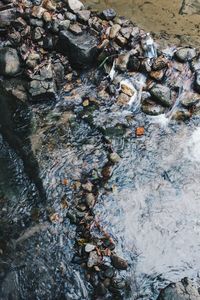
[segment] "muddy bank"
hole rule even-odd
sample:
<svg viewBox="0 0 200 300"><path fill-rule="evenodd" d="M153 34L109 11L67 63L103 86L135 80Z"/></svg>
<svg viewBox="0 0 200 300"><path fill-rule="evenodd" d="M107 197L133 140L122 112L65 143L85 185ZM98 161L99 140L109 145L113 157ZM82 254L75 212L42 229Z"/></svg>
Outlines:
<svg viewBox="0 0 200 300"><path fill-rule="evenodd" d="M110 203L110 195L114 194L115 186L110 183L124 155L116 146L115 142L125 140L131 145L136 145L141 140L148 138L148 129L154 121L158 122L157 130L151 127L150 131L161 130L162 126L178 127L179 123L189 127L194 120L198 127L200 95L200 64L198 51L190 47L169 47L163 50L156 44L151 36L127 19L118 17L114 9L106 9L100 13L90 11L79 1L54 2L49 0L31 3L28 1L1 3L0 16L2 20L0 59L3 92L17 105L12 113L5 114L2 126L6 146L16 157L14 167L18 173L8 174L8 178L17 178L22 175L21 184L23 189L23 177L26 190L33 186L35 198L28 212L26 223L21 220L23 210L17 210L17 218L8 215L11 222L7 221L7 214L2 213L2 232L7 225L7 242L1 247L2 263L2 280L1 289L2 299L9 299L11 295L17 299L37 298L42 299L130 299L135 298L131 276L134 269L137 254L133 252L132 256L128 256L125 248L121 251L118 239L120 235L112 233L111 227L106 227L96 212L103 196ZM2 190L2 206L18 205L18 198L12 198L7 192L9 187ZM163 282L151 294L152 299L157 299L160 289L166 286L171 280L163 276ZM25 126L15 127L14 119L19 108L21 119L20 124ZM31 111L27 126L23 122L23 113L27 114L26 108ZM40 180L46 201L41 201L40 188L36 179ZM29 200L29 194L24 194L21 200L25 208ZM29 172L27 170L27 159L32 155L36 165L28 164ZM20 138L19 148L11 140L18 134ZM12 289L9 282L13 279L21 283ZM28 149L25 156L20 154L24 146ZM7 102L3 96L1 103L7 109ZM2 186L5 186L7 175L2 177ZM113 205L114 210L118 211L118 200ZM32 177L30 168L37 169ZM138 156L142 152L142 147L137 149ZM8 164L12 162L12 157L8 155ZM117 222L120 226L121 214ZM5 134L8 127L10 134ZM131 163L128 157L127 164ZM18 221L20 226L16 227Z"/></svg>

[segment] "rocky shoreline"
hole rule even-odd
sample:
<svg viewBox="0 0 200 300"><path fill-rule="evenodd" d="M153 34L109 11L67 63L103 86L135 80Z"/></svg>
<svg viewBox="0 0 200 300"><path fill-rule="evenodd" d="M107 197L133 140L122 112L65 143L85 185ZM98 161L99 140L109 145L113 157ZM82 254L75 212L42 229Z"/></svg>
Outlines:
<svg viewBox="0 0 200 300"><path fill-rule="evenodd" d="M107 9L100 13L88 9L78 0L55 1L47 0L25 0L17 1L1 0L0 7L0 89L16 103L24 105L29 108L33 116L34 122L31 126L30 139L39 138L38 145L31 149L39 165L39 171L43 176L45 191L51 185L47 178L56 163L53 159L59 149L67 151L70 140L75 144L73 140L78 124L84 123L87 131L94 130L94 145L100 146L93 158L92 150L87 147L81 157L82 163L76 162L76 155L72 156L72 174L66 174L61 178L58 186L62 186L61 193L54 198L53 190L46 196L48 205L48 219L54 225L62 223L64 218L69 219L71 223L76 225L75 252L72 262L82 265L86 277L92 288L92 299L123 299L129 290L129 286L126 271L130 264L116 253L114 240L101 226L95 216L93 208L102 190L106 191L106 183L112 175L112 169L120 160L120 156L112 149L108 134L127 134L128 125L138 113L144 116L160 116L166 121L188 121L193 115L198 116L200 111L200 58L197 50L189 47L179 49L169 48L161 51L150 35L125 18L117 16L113 9ZM198 293L191 288L192 292L186 292L182 297L182 288L175 285L173 297L168 295L168 287L157 299L188 299L188 293L192 293L190 299L199 299ZM134 138L141 138L145 133L144 126L135 126ZM67 129L71 131L69 141L65 141ZM30 148L22 160L27 160L30 152ZM52 183L53 189L57 188L56 183ZM4 100L0 95L1 107ZM20 137L22 149L24 140ZM65 198L71 193L70 199ZM36 180L37 174L31 180ZM8 130L13 131L13 126Z"/></svg>

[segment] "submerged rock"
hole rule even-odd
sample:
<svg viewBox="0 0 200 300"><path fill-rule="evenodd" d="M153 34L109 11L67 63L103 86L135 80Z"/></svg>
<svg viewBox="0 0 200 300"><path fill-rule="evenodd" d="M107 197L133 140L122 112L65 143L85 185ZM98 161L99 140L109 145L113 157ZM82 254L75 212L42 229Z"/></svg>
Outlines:
<svg viewBox="0 0 200 300"><path fill-rule="evenodd" d="M65 54L69 55L72 64L75 66L80 68L87 67L92 64L97 56L98 52L97 51L97 39L89 34L90 33L84 33L82 34L83 35L77 36L73 34L68 31L61 31L60 33L59 46L60 47L63 54Z"/></svg>
<svg viewBox="0 0 200 300"><path fill-rule="evenodd" d="M114 256L111 256L111 260L112 264L116 269L125 270L128 268L128 264L127 261L116 255L112 255Z"/></svg>
<svg viewBox="0 0 200 300"><path fill-rule="evenodd" d="M158 296L157 300L200 300L200 296L198 290L193 285L190 281L189 282L187 279L185 283L184 280L182 282L174 283L171 284L161 291L159 297Z"/></svg>
<svg viewBox="0 0 200 300"><path fill-rule="evenodd" d="M18 54L16 50L12 48L6 47L4 48L0 48L0 75L10 76L14 76L18 73L20 72L20 62Z"/></svg>
<svg viewBox="0 0 200 300"><path fill-rule="evenodd" d="M141 108L143 112L149 115L155 116L164 113L165 109L165 108L157 103L156 103L150 99L147 99L143 101Z"/></svg>

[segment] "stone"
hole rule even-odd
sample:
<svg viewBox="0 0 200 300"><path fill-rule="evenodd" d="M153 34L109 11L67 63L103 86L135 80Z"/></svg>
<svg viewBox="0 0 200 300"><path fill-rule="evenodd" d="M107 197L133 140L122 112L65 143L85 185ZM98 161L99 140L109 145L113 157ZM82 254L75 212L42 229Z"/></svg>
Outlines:
<svg viewBox="0 0 200 300"><path fill-rule="evenodd" d="M77 16L79 21L81 22L85 22L85 23L89 20L91 12L88 10L81 10L77 12Z"/></svg>
<svg viewBox="0 0 200 300"><path fill-rule="evenodd" d="M166 288L161 291L157 299L158 300L200 300L200 296L198 290L193 284L192 282L187 279L185 279L180 282L176 283L172 283L167 286Z"/></svg>
<svg viewBox="0 0 200 300"><path fill-rule="evenodd" d="M114 152L110 154L110 159L112 163L118 163L121 159L121 157L115 152Z"/></svg>
<svg viewBox="0 0 200 300"><path fill-rule="evenodd" d="M132 72L133 70L134 72L139 70L140 66L140 61L136 56L132 55L129 57L129 58L127 66L127 69Z"/></svg>
<svg viewBox="0 0 200 300"><path fill-rule="evenodd" d="M30 21L30 25L32 25L34 27L41 27L43 29L42 27L44 26L44 23L42 19L31 18Z"/></svg>
<svg viewBox="0 0 200 300"><path fill-rule="evenodd" d="M44 0L43 3L44 8L45 8L49 11L55 11L56 9L56 3L50 0Z"/></svg>
<svg viewBox="0 0 200 300"><path fill-rule="evenodd" d="M26 66L27 64L28 68L34 69L38 64L40 60L40 55L36 52L31 52L28 57L26 61Z"/></svg>
<svg viewBox="0 0 200 300"><path fill-rule="evenodd" d="M90 192L92 192L93 186L94 185L90 182L86 182L88 183L82 184L82 188L87 191Z"/></svg>
<svg viewBox="0 0 200 300"><path fill-rule="evenodd" d="M56 84L56 85L59 90L62 86L64 82L65 71L64 68L63 64L60 62L55 62L53 65L53 71Z"/></svg>
<svg viewBox="0 0 200 300"><path fill-rule="evenodd" d="M179 121L184 121L188 120L191 116L191 114L187 109L183 108L179 108L179 109L174 110L171 117L173 121L174 120Z"/></svg>
<svg viewBox="0 0 200 300"><path fill-rule="evenodd" d="M23 80L16 78L13 78L9 79L4 79L2 83L2 86L5 91L9 94L13 96L17 99L23 102L25 102L28 100L27 91L27 82L24 80Z"/></svg>
<svg viewBox="0 0 200 300"><path fill-rule="evenodd" d="M121 106L124 105L128 105L129 101L130 101L130 97L127 95L123 93L120 93L117 99L117 104Z"/></svg>
<svg viewBox="0 0 200 300"><path fill-rule="evenodd" d="M197 92L200 93L200 71L197 71L195 74L195 76L194 87Z"/></svg>
<svg viewBox="0 0 200 300"><path fill-rule="evenodd" d="M130 54L128 53L120 55L116 58L115 63L115 65L117 69L123 72L127 70L127 66L129 59Z"/></svg>
<svg viewBox="0 0 200 300"><path fill-rule="evenodd" d="M169 87L160 84L156 84L151 88L150 93L153 99L162 105L168 107L170 107L173 103L171 96L171 91Z"/></svg>
<svg viewBox="0 0 200 300"><path fill-rule="evenodd" d="M135 90L131 83L125 80L121 82L120 86L121 92L129 96L130 97L132 97L134 95L135 91Z"/></svg>
<svg viewBox="0 0 200 300"><path fill-rule="evenodd" d="M66 4L67 2L68 7L72 12L76 12L84 8L84 6L82 2L78 0L65 0Z"/></svg>
<svg viewBox="0 0 200 300"><path fill-rule="evenodd" d="M165 108L157 103L156 103L150 99L147 99L142 102L141 110L146 114L154 116L159 115L163 113L164 113L165 109Z"/></svg>
<svg viewBox="0 0 200 300"><path fill-rule="evenodd" d="M188 92L189 93L185 93L181 98L180 102L183 106L188 108L191 107L200 102L200 95L196 93Z"/></svg>
<svg viewBox="0 0 200 300"><path fill-rule="evenodd" d="M127 261L120 257L116 255L112 255L111 258L111 262L113 266L117 269L122 270L126 270L128 267L128 265Z"/></svg>
<svg viewBox="0 0 200 300"><path fill-rule="evenodd" d="M114 19L116 16L116 11L114 9L110 8L109 9L105 9L100 15L102 19L109 21Z"/></svg>
<svg viewBox="0 0 200 300"><path fill-rule="evenodd" d="M37 27L33 30L32 37L35 41L36 41L40 40L43 36L45 32L45 30L41 27Z"/></svg>
<svg viewBox="0 0 200 300"><path fill-rule="evenodd" d="M18 46L20 44L21 38L21 34L19 32L15 31L13 32L9 34L8 33L8 37L10 41L13 46Z"/></svg>
<svg viewBox="0 0 200 300"><path fill-rule="evenodd" d="M192 72L196 72L196 71L200 70L200 58L196 58L198 59L193 59L190 63L190 69L191 67Z"/></svg>
<svg viewBox="0 0 200 300"><path fill-rule="evenodd" d="M98 54L97 50L97 46L98 44L97 39L88 33L84 32L81 36L77 36L67 31L61 31L60 34L59 41L59 45L63 54L67 54L69 56L71 64L79 68L86 68L93 63L96 59Z"/></svg>
<svg viewBox="0 0 200 300"><path fill-rule="evenodd" d="M7 47L3 48L0 48L0 75L9 76L13 76L18 75L16 74L20 72L20 66L21 68L20 61L17 51L15 49Z"/></svg>
<svg viewBox="0 0 200 300"><path fill-rule="evenodd" d="M11 23L11 22L15 21L16 17L16 10L15 8L12 8L8 9L0 11L0 28L3 28L10 25Z"/></svg>
<svg viewBox="0 0 200 300"><path fill-rule="evenodd" d="M85 252L89 253L94 250L95 250L96 246L92 244L89 244L89 243L85 245Z"/></svg>
<svg viewBox="0 0 200 300"><path fill-rule="evenodd" d="M128 39L126 40L130 39L131 34L133 29L132 27L122 27L120 31L120 32L124 38Z"/></svg>
<svg viewBox="0 0 200 300"><path fill-rule="evenodd" d="M33 80L30 82L29 93L32 101L43 100L50 100L55 99L56 93L55 86L53 82L54 81L47 81Z"/></svg>
<svg viewBox="0 0 200 300"><path fill-rule="evenodd" d="M75 24L71 24L69 27L69 29L73 34L77 35L81 35L82 34L82 30L80 26L76 23Z"/></svg>
<svg viewBox="0 0 200 300"><path fill-rule="evenodd" d="M196 50L192 48L188 48L190 47L186 48L182 48L176 51L175 54L175 58L181 62L187 62L192 60L196 55Z"/></svg>
<svg viewBox="0 0 200 300"><path fill-rule="evenodd" d="M116 43L121 47L122 47L127 44L127 39L125 38L120 34L118 34L115 39Z"/></svg>
<svg viewBox="0 0 200 300"><path fill-rule="evenodd" d="M95 266L99 265L100 261L101 263L101 258L99 256L96 251L91 251L89 255L88 261L87 264L88 268L91 268Z"/></svg>
<svg viewBox="0 0 200 300"><path fill-rule="evenodd" d="M102 282L99 282L95 290L95 294L98 296L102 297L106 295L107 291L106 287L105 286Z"/></svg>
<svg viewBox="0 0 200 300"><path fill-rule="evenodd" d="M45 22L51 22L52 20L51 14L49 12L45 11L43 15L43 18Z"/></svg>
<svg viewBox="0 0 200 300"><path fill-rule="evenodd" d="M154 71L158 71L168 67L168 61L164 56L160 56L154 60L152 66L152 70Z"/></svg>
<svg viewBox="0 0 200 300"><path fill-rule="evenodd" d="M91 193L87 193L86 196L86 203L89 208L90 208L94 207L95 203L95 196Z"/></svg>
<svg viewBox="0 0 200 300"><path fill-rule="evenodd" d="M200 5L199 0L184 0L183 2L182 0L182 5L180 10L180 14L184 14L191 15L195 14L199 15L200 11Z"/></svg>
<svg viewBox="0 0 200 300"><path fill-rule="evenodd" d="M76 22L75 21L77 20L77 16L74 14L70 12L66 12L65 15L68 20Z"/></svg>
<svg viewBox="0 0 200 300"><path fill-rule="evenodd" d="M163 77L164 78L166 71L165 69L160 69L162 70L153 71L149 72L151 73L149 74L151 78L155 79L157 81L162 81Z"/></svg>
<svg viewBox="0 0 200 300"><path fill-rule="evenodd" d="M41 19L45 11L46 13L46 11L43 7L39 6L34 6L32 9L32 16L37 18Z"/></svg>
<svg viewBox="0 0 200 300"><path fill-rule="evenodd" d="M52 35L50 34L48 35L46 35L43 39L43 48L46 50L52 50L54 47L54 40Z"/></svg>
<svg viewBox="0 0 200 300"><path fill-rule="evenodd" d="M110 39L114 39L119 31L120 31L121 27L119 24L115 24L111 27L110 32L110 36L109 34Z"/></svg>

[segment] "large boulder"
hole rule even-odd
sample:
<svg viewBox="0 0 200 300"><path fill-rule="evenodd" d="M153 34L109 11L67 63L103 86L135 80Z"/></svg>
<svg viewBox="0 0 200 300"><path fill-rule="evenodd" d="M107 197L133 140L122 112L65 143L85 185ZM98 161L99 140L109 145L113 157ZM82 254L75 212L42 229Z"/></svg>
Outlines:
<svg viewBox="0 0 200 300"><path fill-rule="evenodd" d="M9 76L14 76L18 73L20 72L20 60L17 52L15 49L8 47L4 47L6 48L0 48L0 75Z"/></svg>
<svg viewBox="0 0 200 300"><path fill-rule="evenodd" d="M93 36L88 33L85 32L80 35L76 35L68 31L61 31L60 34L59 43L59 47L61 51L69 57L70 61L70 63L76 67L81 68L85 68L93 63L97 57L98 53L97 46L97 39Z"/></svg>
<svg viewBox="0 0 200 300"><path fill-rule="evenodd" d="M180 282L171 284L161 291L159 297L158 296L157 300L200 300L200 296L198 291L196 287L193 286L192 282L186 279L184 279Z"/></svg>

